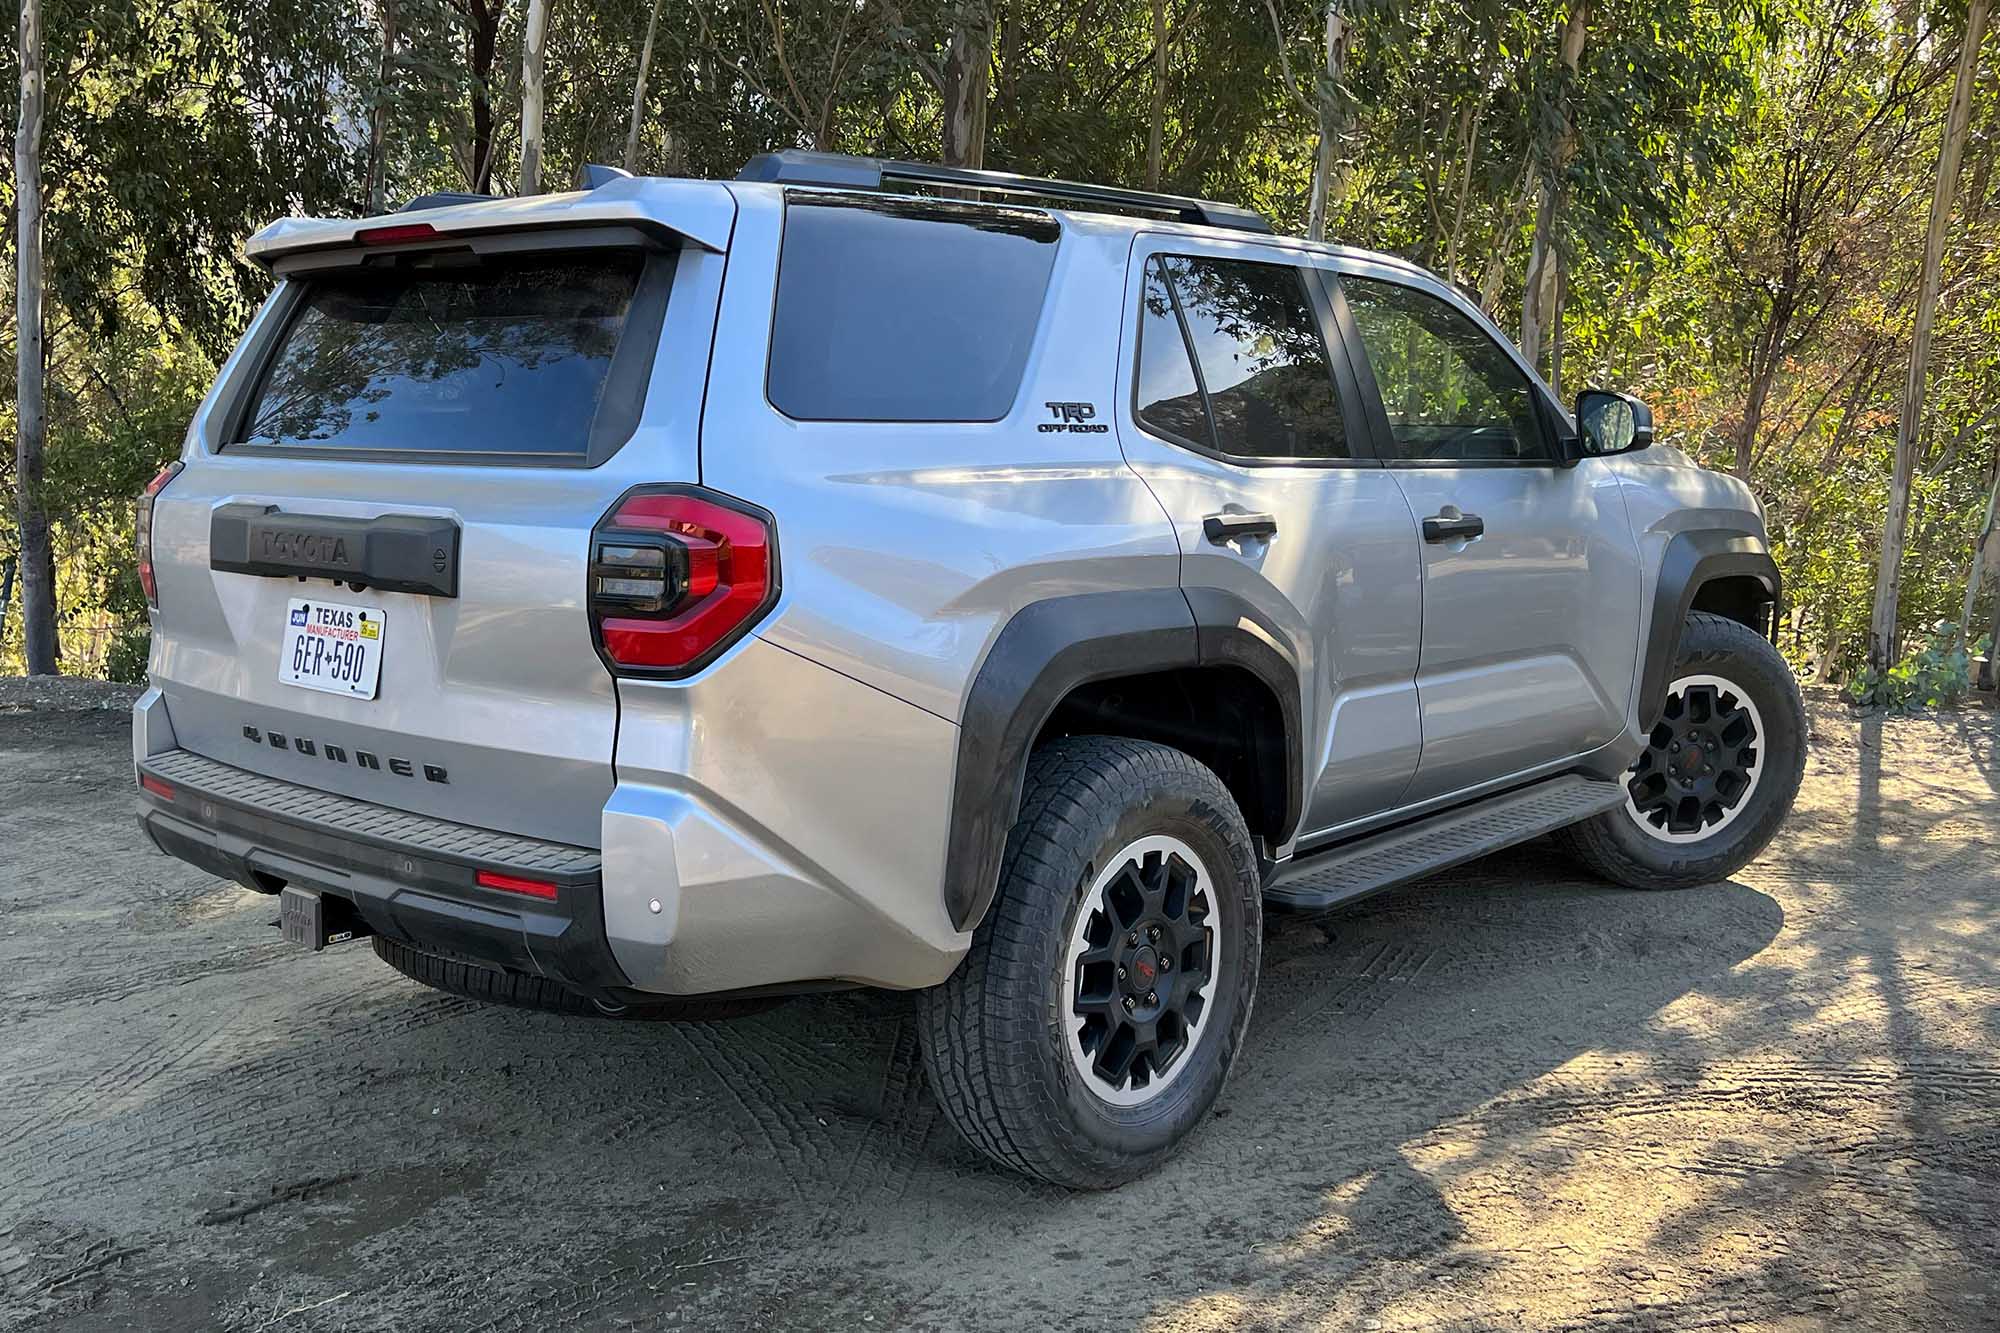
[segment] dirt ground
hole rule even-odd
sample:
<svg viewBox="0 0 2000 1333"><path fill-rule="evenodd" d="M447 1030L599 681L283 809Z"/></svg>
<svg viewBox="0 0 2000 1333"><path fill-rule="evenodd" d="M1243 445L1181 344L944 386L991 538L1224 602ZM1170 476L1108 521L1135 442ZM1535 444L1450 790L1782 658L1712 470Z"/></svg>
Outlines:
<svg viewBox="0 0 2000 1333"><path fill-rule="evenodd" d="M991 1170L957 1141L925 1090L905 999L866 995L804 1000L732 1025L624 1026L494 1009L434 994L386 970L363 945L308 956L279 942L275 904L154 853L132 821L126 718L84 690L29 701L0 688L0 1327L47 1329L1041 1328L2000 1327L2000 735L1993 713L1858 722L1827 696L1812 701L1813 753L1799 810L1771 852L1728 884L1656 896L1608 889L1534 846L1322 919L1274 922L1251 1036L1216 1117L1167 1169L1114 1195L1072 1196Z"/></svg>

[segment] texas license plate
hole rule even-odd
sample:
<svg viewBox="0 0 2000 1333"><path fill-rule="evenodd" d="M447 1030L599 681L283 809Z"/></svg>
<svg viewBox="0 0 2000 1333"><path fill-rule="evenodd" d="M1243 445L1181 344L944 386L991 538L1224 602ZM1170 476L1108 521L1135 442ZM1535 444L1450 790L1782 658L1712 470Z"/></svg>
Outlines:
<svg viewBox="0 0 2000 1333"><path fill-rule="evenodd" d="M376 698L386 627L381 608L294 598L289 603L279 657L279 678L282 683L357 698Z"/></svg>

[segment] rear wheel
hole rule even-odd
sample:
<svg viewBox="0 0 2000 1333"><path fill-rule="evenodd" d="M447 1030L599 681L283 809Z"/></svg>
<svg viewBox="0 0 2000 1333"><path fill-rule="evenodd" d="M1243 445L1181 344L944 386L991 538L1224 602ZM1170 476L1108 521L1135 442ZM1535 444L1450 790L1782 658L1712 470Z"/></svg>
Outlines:
<svg viewBox="0 0 2000 1333"><path fill-rule="evenodd" d="M595 999L543 977L490 967L436 955L379 935L371 939L377 956L400 973L436 990L474 1000L578 1016L634 1021L698 1021L728 1019L760 1012L782 1002L772 997L707 999L698 996L645 1003L615 1004Z"/></svg>
<svg viewBox="0 0 2000 1333"><path fill-rule="evenodd" d="M1072 1188L1108 1188L1132 1179L1162 1161L1207 1113L1218 1095L1247 1023L1260 963L1261 899L1254 851L1237 804L1215 774L1183 753L1153 744L1114 738L1074 738L1047 746L1032 757L1021 814L1008 839L998 896L958 971L919 1002L927 1073L946 1115L971 1144L1005 1166Z"/></svg>
<svg viewBox="0 0 2000 1333"><path fill-rule="evenodd" d="M1676 888L1726 879L1763 850L1789 812L1804 771L1806 722L1798 689L1790 669L1772 645L1746 626L1708 613L1689 617L1660 718L1628 775L1626 804L1562 832L1569 851L1606 878L1636 888Z"/></svg>

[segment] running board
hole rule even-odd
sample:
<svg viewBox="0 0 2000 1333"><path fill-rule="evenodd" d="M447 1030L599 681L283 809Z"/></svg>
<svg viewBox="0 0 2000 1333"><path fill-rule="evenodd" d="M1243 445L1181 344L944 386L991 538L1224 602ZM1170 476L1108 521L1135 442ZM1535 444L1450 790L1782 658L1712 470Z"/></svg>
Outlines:
<svg viewBox="0 0 2000 1333"><path fill-rule="evenodd" d="M1377 892L1466 862L1622 805L1626 797L1625 784L1570 775L1549 779L1287 862L1277 868L1263 895L1269 907L1316 912L1352 902Z"/></svg>

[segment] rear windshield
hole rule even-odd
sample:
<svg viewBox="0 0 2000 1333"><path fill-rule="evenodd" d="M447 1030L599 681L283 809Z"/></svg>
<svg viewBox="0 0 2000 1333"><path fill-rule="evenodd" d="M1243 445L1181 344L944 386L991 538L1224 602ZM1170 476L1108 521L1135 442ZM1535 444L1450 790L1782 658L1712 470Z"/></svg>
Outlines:
<svg viewBox="0 0 2000 1333"><path fill-rule="evenodd" d="M1052 218L1032 210L973 207L942 201L865 201L831 198L825 201L793 200L787 208L767 388L770 403L794 419L844 421L996 421L1007 415L1018 392L1044 301L1059 232Z"/></svg>
<svg viewBox="0 0 2000 1333"><path fill-rule="evenodd" d="M238 441L260 446L453 454L585 456L642 267L639 253L613 251L601 255L491 261L467 268L365 270L310 277L244 417Z"/></svg>

